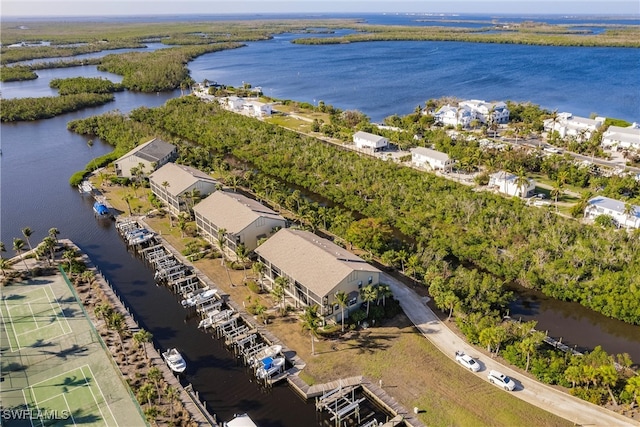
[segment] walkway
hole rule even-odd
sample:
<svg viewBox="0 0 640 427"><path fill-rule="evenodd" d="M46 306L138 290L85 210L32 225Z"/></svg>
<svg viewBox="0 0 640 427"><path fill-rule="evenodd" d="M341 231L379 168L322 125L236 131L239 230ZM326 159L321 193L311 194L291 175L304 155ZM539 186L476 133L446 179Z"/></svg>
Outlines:
<svg viewBox="0 0 640 427"><path fill-rule="evenodd" d="M518 386L513 393L514 396L572 422L577 425L616 426L640 426L638 422L598 406L577 398L522 375L513 369L487 357L479 359L486 369L474 374L486 380L487 371L494 369L498 370L515 379ZM389 284L395 297L399 302L405 313L423 335L444 353L453 359L456 350L461 350L469 354L478 354L475 349L443 324L419 295L387 274L382 273L381 282Z"/></svg>

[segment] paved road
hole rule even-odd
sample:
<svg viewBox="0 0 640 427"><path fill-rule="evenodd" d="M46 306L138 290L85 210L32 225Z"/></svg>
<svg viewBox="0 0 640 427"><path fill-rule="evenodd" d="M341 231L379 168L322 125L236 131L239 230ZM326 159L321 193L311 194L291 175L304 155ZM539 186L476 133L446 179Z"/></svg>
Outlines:
<svg viewBox="0 0 640 427"><path fill-rule="evenodd" d="M574 397L526 377L521 376L518 372L488 357L479 357L479 361L485 368L475 374L485 380L489 370L496 369L513 378L517 384L514 396L568 420L577 425L590 426L640 426L640 423L606 409ZM470 345L443 324L419 295L387 274L382 274L381 282L389 284L394 295L409 318L423 334L427 338L444 353L454 360L455 350L462 350L466 353L474 356L479 353Z"/></svg>

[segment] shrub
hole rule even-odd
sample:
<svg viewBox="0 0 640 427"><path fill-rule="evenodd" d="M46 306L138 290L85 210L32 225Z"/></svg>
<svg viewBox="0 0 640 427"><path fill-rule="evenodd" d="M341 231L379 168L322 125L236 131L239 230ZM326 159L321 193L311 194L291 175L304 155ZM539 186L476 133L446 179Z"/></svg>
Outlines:
<svg viewBox="0 0 640 427"><path fill-rule="evenodd" d="M246 285L250 291L257 294L261 293L261 288L259 284L254 280L249 280L246 284Z"/></svg>

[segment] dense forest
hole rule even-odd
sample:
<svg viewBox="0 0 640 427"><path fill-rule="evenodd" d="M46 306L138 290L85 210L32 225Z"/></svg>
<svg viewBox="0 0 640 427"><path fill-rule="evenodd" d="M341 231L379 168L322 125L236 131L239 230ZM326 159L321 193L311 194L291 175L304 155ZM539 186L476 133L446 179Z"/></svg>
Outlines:
<svg viewBox="0 0 640 427"><path fill-rule="evenodd" d="M2 122L23 121L30 121L49 118L53 117L57 115L78 110L83 108L97 106L113 101L114 97L112 94L102 94L81 93L64 96L33 98L21 98L2 100L2 108L0 112L0 118Z"/></svg>
<svg viewBox="0 0 640 427"><path fill-rule="evenodd" d="M189 152L193 150L196 167L211 161L219 154L231 154L263 173L317 194L362 218L377 218L410 237L397 248L389 239L379 246L366 248L374 255L382 257L389 251L409 250L413 257L412 276L424 283L424 274L434 268L446 276L447 263L469 266L493 277L495 282L517 282L526 287L536 288L555 298L576 301L603 314L634 324L640 324L640 272L636 262L640 241L634 235L582 224L547 211L527 208L521 201L481 192L431 174L366 157L272 125L223 111L190 97L182 97L156 109L142 108L131 113L132 121L146 123L156 132L165 134L180 142L184 160L189 163ZM71 129L81 133L94 134L113 144L129 137L113 129L111 115L71 124ZM333 226L332 230L345 237L349 227ZM254 191L268 195L268 189L259 188L261 180L255 180ZM127 121L118 120L119 125L128 128Z"/></svg>
<svg viewBox="0 0 640 427"><path fill-rule="evenodd" d="M75 78L57 79L52 79L50 82L50 87L53 88L58 89L59 95L66 95L82 93L96 93L103 94L124 91L125 89L122 84L114 83L107 79L101 78L96 78L74 77Z"/></svg>

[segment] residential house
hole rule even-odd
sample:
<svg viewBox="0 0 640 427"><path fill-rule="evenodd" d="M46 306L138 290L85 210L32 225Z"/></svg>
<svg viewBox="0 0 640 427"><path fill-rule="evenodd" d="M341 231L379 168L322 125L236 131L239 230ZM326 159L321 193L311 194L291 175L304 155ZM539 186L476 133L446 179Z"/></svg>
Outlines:
<svg viewBox="0 0 640 427"><path fill-rule="evenodd" d="M330 241L319 237L311 232L294 229L281 229L255 250L259 260L265 264L268 286L272 287L278 277L283 277L287 279L285 290L286 297L290 299L296 307L318 305L318 313L326 320L341 322L342 310L336 299L336 293L343 290L348 296L347 306L344 311L346 319L350 310L358 308L361 302L360 290L363 286L379 284L380 271L362 259Z"/></svg>
<svg viewBox="0 0 640 427"><path fill-rule="evenodd" d="M227 109L232 111L239 112L243 110L245 101L244 99L236 96L230 96L225 98L221 98L220 101L223 105Z"/></svg>
<svg viewBox="0 0 640 427"><path fill-rule="evenodd" d="M635 124L629 127L610 126L603 134L602 145L605 148L616 148L640 150L640 129Z"/></svg>
<svg viewBox="0 0 640 427"><path fill-rule="evenodd" d="M370 149L373 151L378 151L388 146L389 142L387 138L377 135L361 131L357 131L353 136L353 141L358 149Z"/></svg>
<svg viewBox="0 0 640 427"><path fill-rule="evenodd" d="M258 101L254 100L246 100L243 106L243 110L247 115L255 117L266 117L271 116L272 112L271 104Z"/></svg>
<svg viewBox="0 0 640 427"><path fill-rule="evenodd" d="M215 191L218 184L216 180L207 174L197 169L185 165L181 165L170 162L161 167L149 176L149 181L152 192L157 197L167 206L172 213L177 215L181 212L189 212L200 198L204 198Z"/></svg>
<svg viewBox="0 0 640 427"><path fill-rule="evenodd" d="M132 169L140 168L143 173L147 175L167 163L177 158L177 147L159 139L155 138L138 146L121 157L114 162L115 169L117 177L126 177L130 178L133 176Z"/></svg>
<svg viewBox="0 0 640 427"><path fill-rule="evenodd" d="M467 100L459 103L459 108L466 108L471 112L472 120L477 120L483 124L493 124L491 123L503 124L509 122L510 112L505 103L503 102L488 102L481 100Z"/></svg>
<svg viewBox="0 0 640 427"><path fill-rule="evenodd" d="M602 196L597 196L589 200L584 214L585 218L594 219L602 215L607 215L611 217L619 227L632 228L640 228L640 206L626 203L622 201Z"/></svg>
<svg viewBox="0 0 640 427"><path fill-rule="evenodd" d="M201 235L214 244L218 244L220 230L224 230L224 246L235 252L238 245L243 244L248 251L252 251L257 247L260 240L269 236L274 229L287 227L286 219L257 201L237 193L228 191L216 191L196 205L194 209L196 224Z"/></svg>
<svg viewBox="0 0 640 427"><path fill-rule="evenodd" d="M559 113L555 119L551 118L544 120L543 124L545 132L557 132L561 138L572 137L576 140L581 142L590 139L593 134L604 124L605 118L601 117L597 117L593 119L576 116L564 111L563 113Z"/></svg>
<svg viewBox="0 0 640 427"><path fill-rule="evenodd" d="M463 127L468 127L474 118L472 112L469 108L452 106L448 104L441 107L434 115L435 121L443 125L448 125L456 127L459 125Z"/></svg>
<svg viewBox="0 0 640 427"><path fill-rule="evenodd" d="M500 171L490 175L489 187L496 189L499 192L510 196L529 197L535 192L535 181L527 178L527 184L518 184L518 176L504 171Z"/></svg>
<svg viewBox="0 0 640 427"><path fill-rule="evenodd" d="M455 161L448 156L448 154L427 148L423 147L416 147L411 149L412 161L415 166L422 167L428 167L433 170L439 170L448 171L452 169Z"/></svg>

